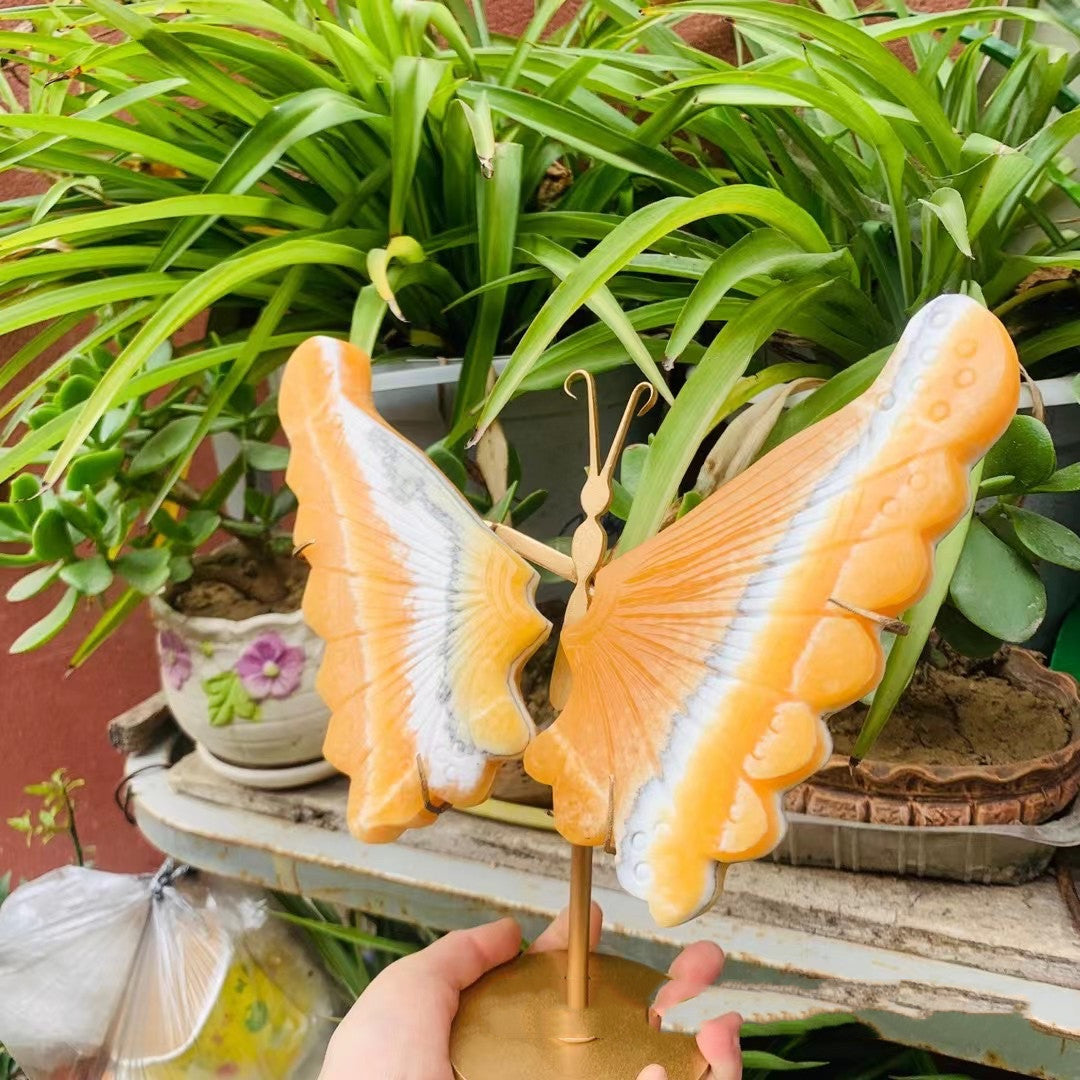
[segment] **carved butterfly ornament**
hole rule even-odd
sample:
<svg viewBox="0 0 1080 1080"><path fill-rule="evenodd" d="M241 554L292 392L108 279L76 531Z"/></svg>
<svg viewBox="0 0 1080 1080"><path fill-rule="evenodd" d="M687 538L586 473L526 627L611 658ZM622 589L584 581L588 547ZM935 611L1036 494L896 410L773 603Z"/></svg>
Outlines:
<svg viewBox="0 0 1080 1080"><path fill-rule="evenodd" d="M685 922L712 904L725 864L767 855L783 837L782 793L824 765L831 745L822 717L867 695L882 677L881 623L915 604L931 582L934 544L962 519L970 504L969 471L1006 429L1019 403L1019 365L1003 324L977 302L952 294L933 301L914 317L874 385L847 406L778 446L667 529L598 570L587 611L564 629L561 642L570 674L570 696L554 725L537 737L518 688L520 669L550 631L533 602L538 573L488 526L426 456L381 420L372 404L370 359L354 347L323 337L305 342L287 362L279 408L292 448L287 480L300 501L294 534L311 565L303 613L327 644L317 687L332 712L325 756L351 779L348 817L351 830L367 843L391 840L408 828L429 824L443 807L475 805L488 797L499 761L523 754L528 774L553 788L555 825L566 839L585 846L614 842L619 881L663 926Z"/></svg>

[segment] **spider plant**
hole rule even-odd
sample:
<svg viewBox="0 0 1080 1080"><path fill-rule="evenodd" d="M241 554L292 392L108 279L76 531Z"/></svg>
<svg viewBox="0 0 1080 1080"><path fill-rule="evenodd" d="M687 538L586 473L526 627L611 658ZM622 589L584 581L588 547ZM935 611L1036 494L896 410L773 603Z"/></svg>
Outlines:
<svg viewBox="0 0 1080 1080"><path fill-rule="evenodd" d="M584 18L563 39L586 58L579 66L532 59L531 50L555 5L548 3L520 42L492 37L479 6L400 0L346 3L195 0L181 9L163 0L87 0L7 9L17 28L0 31L0 56L12 81L0 81L0 170L30 170L49 183L44 195L0 204L0 334L36 327L38 332L0 363L1 482L11 482L0 509L0 540L15 545L0 562L29 570L8 595L15 600L56 589L57 606L17 641L18 651L37 647L61 631L84 598L111 597L98 623L72 659L80 664L147 595L190 574L192 554L219 529L264 545L292 504L276 477L286 458L277 445L272 375L292 347L314 332L350 338L382 360L403 354L463 357L449 434L431 454L487 514L520 520L543 496L517 496L512 452L499 500L469 476L463 447L497 351L508 349L539 308L573 248L596 241L636 207L675 191L706 190L714 181L662 145L678 117L642 127L618 109L658 83L663 64L630 48L589 49L598 31ZM555 386L568 366L636 362L669 398L654 346L642 340L614 298L605 292L591 306L613 331L597 350L588 339L553 350L551 371L533 376L528 387ZM199 487L189 465L209 435L234 434L243 451L220 476ZM172 348L173 334L208 312L205 332L193 343ZM673 266L707 243L689 236L666 244ZM249 494L242 513L226 509L227 495L244 478ZM572 196L551 208L566 179L581 175Z"/></svg>
<svg viewBox="0 0 1080 1080"><path fill-rule="evenodd" d="M677 273L664 257L671 238L691 231L721 248L713 256L700 250L696 284L673 282L666 296L664 356L670 361L692 361L691 373L651 445L635 463L635 493L619 546L626 551L694 502L678 499L691 462L722 423L763 389L809 375L825 377L825 385L781 417L761 449L767 449L838 408L870 385L911 314L940 292L965 292L983 301L1008 322L1024 363L1035 374L1075 371L1080 329L1076 284L1080 250L1075 224L1080 195L1066 147L1080 132L1080 99L1068 86L1080 70L1077 52L1044 44L1032 32L1049 25L1074 42L1080 28L1067 3L1024 8L979 7L913 16L903 7L858 10L852 0L824 0L816 7L751 0L690 0L646 9L645 18L622 17L617 39L670 57L670 69L639 101L648 118L679 115L672 142L717 182L708 192L664 198L633 212L588 252L567 256L560 283L523 335L479 417L480 431L547 362L546 353L571 316L605 287L622 298L635 267L650 257L653 275ZM994 497L940 544L931 594L906 616L912 630L894 649L855 753L865 755L908 681L935 622L943 635L971 653L1029 637L1045 613L1045 591L1033 564L1041 559L1080 568L1080 539L1067 528L1021 506L1025 493L1080 489L1080 469L1057 469L1052 440L1038 418L1020 417L982 467L980 494ZM727 17L735 27L743 61L737 67L688 49L670 28L692 13ZM910 47L911 67L889 50L897 42ZM704 353L686 354L696 338L705 343Z"/></svg>

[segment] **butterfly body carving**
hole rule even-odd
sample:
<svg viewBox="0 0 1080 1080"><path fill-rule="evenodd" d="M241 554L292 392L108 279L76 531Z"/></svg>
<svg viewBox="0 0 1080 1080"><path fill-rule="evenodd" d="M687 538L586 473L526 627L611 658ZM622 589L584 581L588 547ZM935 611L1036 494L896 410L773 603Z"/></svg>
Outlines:
<svg viewBox="0 0 1080 1080"><path fill-rule="evenodd" d="M711 904L723 865L767 854L782 838L781 792L822 766L831 746L821 716L868 694L883 674L880 617L898 616L923 594L931 578L933 546L969 508L969 470L1002 433L1018 405L1019 377L1015 351L998 319L967 297L947 296L930 303L914 318L881 375L864 395L775 449L664 531L597 571L587 609L565 628L561 641L571 679L566 707L551 728L537 737L494 704L519 706L513 674L546 631L531 604L525 564L489 532L454 489L463 510L445 518L436 547L489 552L477 562L489 613L470 615L490 638L504 641L485 681L486 705L463 701L455 730L478 728L472 745L478 754L521 752L529 774L553 787L556 827L571 842L596 846L614 838L620 883L647 903L656 921L669 926L692 917ZM300 499L297 542L314 537L308 618L329 643L320 685L334 713L327 753L336 764L364 753L393 754L382 773L363 772L364 800L398 768L407 772L415 744L382 752L380 740L395 740L393 724L379 710L393 707L400 718L407 698L367 694L363 712L354 687L375 678L345 675L365 651L365 672L400 669L406 629L383 632L380 617L360 628L363 586L354 586L355 606L335 609L331 593L369 564L355 561L358 541L332 538L353 528L332 525L332 513L365 514L318 494L330 471L353 469L349 459L363 448L311 436L305 410L331 411L334 390L294 382L309 398L286 405L287 373L281 412L295 450L289 476ZM429 602L442 610L446 560L405 553L388 590L410 574L423 579ZM384 491L402 490L389 451L362 464ZM485 766L475 761L469 791L440 786L440 798L459 804L491 784ZM386 513L387 527L364 533L367 542L396 550L393 530L405 517ZM432 819L414 791L396 828ZM448 483L424 460L415 458L421 488ZM489 739L479 718L495 710L504 739ZM410 543L421 547L430 516L413 522ZM447 632L449 617L426 624L431 635ZM361 836L394 830L362 821ZM379 638L349 652L334 641L365 641ZM451 654L466 639L450 635Z"/></svg>

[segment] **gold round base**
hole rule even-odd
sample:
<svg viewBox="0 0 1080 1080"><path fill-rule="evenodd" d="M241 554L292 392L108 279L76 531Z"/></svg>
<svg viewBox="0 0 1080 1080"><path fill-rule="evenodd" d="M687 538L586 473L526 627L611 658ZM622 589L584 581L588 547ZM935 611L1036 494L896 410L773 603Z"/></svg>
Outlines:
<svg viewBox="0 0 1080 1080"><path fill-rule="evenodd" d="M595 954L590 957L589 1008L575 1011L566 1006L566 952L551 952L525 955L493 971L463 993L451 1036L451 1059L457 1080L628 1080L635 1080L642 1068L655 1063L665 1066L670 1080L702 1080L708 1068L692 1036L660 1032L649 1024L649 1006L664 976L647 967L625 959Z"/></svg>

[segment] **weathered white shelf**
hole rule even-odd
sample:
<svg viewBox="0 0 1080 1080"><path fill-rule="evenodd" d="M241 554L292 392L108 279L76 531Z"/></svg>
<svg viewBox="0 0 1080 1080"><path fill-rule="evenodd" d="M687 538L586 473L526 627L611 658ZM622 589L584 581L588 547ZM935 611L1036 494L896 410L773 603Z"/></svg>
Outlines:
<svg viewBox="0 0 1080 1080"><path fill-rule="evenodd" d="M594 892L606 915L603 949L665 968L679 947L703 937L719 942L729 957L724 983L670 1015L671 1026L692 1028L709 1016L735 1008L748 1020L764 1021L828 1012L852 1013L890 1039L1057 1080L1080 1079L1080 937L1051 878L1017 886L984 886L790 867L762 862L734 866L715 909L687 926L658 930L643 905L618 889L609 857L597 853ZM569 850L556 835L454 812L390 845L364 846L344 830L345 783L342 779L291 792L254 792L220 779L191 756L168 769L147 769L132 779L135 818L149 840L169 855L207 870L441 929L451 929L512 912L533 935L566 903ZM160 748L130 760L130 771L165 760Z"/></svg>

